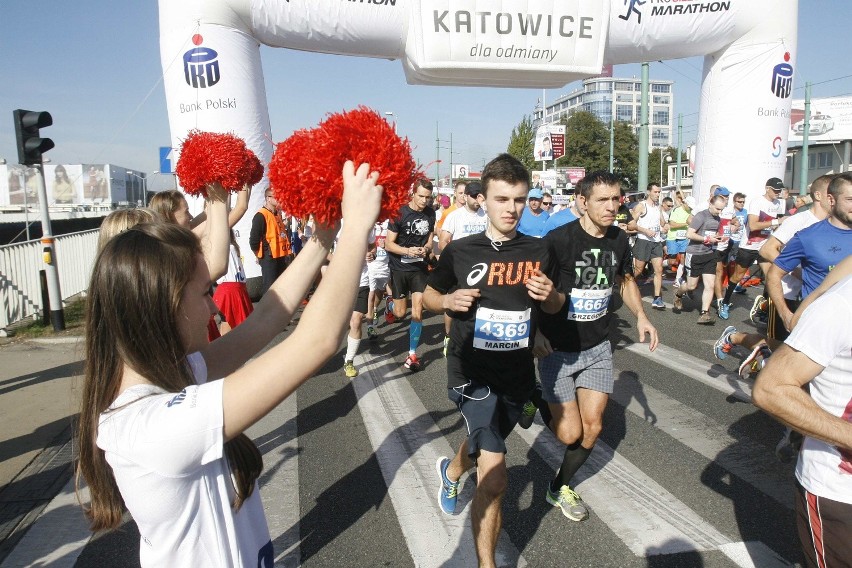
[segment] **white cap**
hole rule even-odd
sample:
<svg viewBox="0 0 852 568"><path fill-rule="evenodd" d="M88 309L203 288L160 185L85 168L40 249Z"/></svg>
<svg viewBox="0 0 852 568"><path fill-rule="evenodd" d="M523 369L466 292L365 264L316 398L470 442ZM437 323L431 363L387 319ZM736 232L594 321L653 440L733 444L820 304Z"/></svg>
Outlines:
<svg viewBox="0 0 852 568"><path fill-rule="evenodd" d="M690 209L694 209L696 206L696 198L690 195L690 196L685 197L684 202Z"/></svg>

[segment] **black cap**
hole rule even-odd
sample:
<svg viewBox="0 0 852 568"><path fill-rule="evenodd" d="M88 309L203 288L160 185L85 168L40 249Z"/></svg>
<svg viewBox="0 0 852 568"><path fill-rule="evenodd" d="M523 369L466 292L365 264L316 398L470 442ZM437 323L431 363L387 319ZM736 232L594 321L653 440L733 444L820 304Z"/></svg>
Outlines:
<svg viewBox="0 0 852 568"><path fill-rule="evenodd" d="M482 193L482 186L481 182L477 181L470 181L466 186L465 190L465 194L472 197L476 197Z"/></svg>
<svg viewBox="0 0 852 568"><path fill-rule="evenodd" d="M785 186L782 180L776 177L767 179L766 186L778 191L783 190Z"/></svg>

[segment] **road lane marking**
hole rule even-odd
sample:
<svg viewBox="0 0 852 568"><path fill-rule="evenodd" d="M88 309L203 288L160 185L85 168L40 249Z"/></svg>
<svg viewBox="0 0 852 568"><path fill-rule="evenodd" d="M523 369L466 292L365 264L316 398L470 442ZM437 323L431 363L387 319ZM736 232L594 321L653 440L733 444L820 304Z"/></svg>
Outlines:
<svg viewBox="0 0 852 568"><path fill-rule="evenodd" d="M408 374L393 358L363 353L355 361L361 373L352 381L358 400L358 406L378 461L411 556L415 566L426 568L477 566L470 520L469 504L472 498L472 484L461 480L465 490L460 495L456 516L447 516L441 512L437 503L438 487L434 465L440 456L451 456L455 453L408 382ZM505 533L501 531L496 553L497 565L526 566L526 562Z"/></svg>

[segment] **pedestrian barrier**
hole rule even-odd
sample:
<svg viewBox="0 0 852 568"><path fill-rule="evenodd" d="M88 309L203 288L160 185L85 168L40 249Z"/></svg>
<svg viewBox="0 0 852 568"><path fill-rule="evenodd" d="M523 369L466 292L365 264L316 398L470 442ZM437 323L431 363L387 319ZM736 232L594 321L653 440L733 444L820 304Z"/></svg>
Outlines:
<svg viewBox="0 0 852 568"><path fill-rule="evenodd" d="M20 243L0 246L0 303L3 307L0 311L0 330L27 317L36 317L44 307L42 303L42 295L39 272L44 268L43 250L40 240L33 240ZM54 237L55 262L57 266L63 303L69 298L86 290L97 251L99 228Z"/></svg>

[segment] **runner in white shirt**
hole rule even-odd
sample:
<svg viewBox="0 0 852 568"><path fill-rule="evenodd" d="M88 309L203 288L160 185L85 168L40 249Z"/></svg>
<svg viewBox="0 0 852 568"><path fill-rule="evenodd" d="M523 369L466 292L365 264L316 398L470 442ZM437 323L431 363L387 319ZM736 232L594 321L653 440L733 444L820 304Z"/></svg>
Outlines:
<svg viewBox="0 0 852 568"><path fill-rule="evenodd" d="M797 462L796 515L801 543L808 567L848 566L852 553L852 458L852 277L846 276L806 309L783 346L778 349L759 376L753 392L753 400L756 405L806 436Z"/></svg>
<svg viewBox="0 0 852 568"><path fill-rule="evenodd" d="M487 226L488 218L479 201L482 190L481 182L471 181L464 188L464 206L451 211L445 219L442 225L439 243L440 250L442 250L452 241L483 232ZM446 358L452 318L444 313L445 338L443 344L443 353Z"/></svg>
<svg viewBox="0 0 852 568"><path fill-rule="evenodd" d="M212 282L197 236L173 223L140 224L112 238L98 255L88 291L86 326L87 359L77 439L79 471L89 488L91 503L86 512L94 531L118 528L126 506L141 534L140 557L141 566L207 566L272 567L275 557L256 483L263 467L260 452L243 432L276 407L338 350L342 326L351 313L351 305L339 299L353 296L366 252L366 240L380 209L382 190L368 164L343 166L343 216L348 220L329 268L295 330L279 344L256 356L289 322L328 254L335 231L321 228L288 269L272 285L255 312L233 331L209 344L206 326L215 309L210 294Z"/></svg>
<svg viewBox="0 0 852 568"><path fill-rule="evenodd" d="M378 308L383 296L388 299L392 296L389 284L390 278L390 271L387 254L385 250L385 242L389 221L385 220L375 224L374 230L376 247L373 259L367 262L369 283L368 306L367 314L370 318L367 329L368 338L373 339L377 337L378 315ZM387 313L390 314L391 310L386 308Z"/></svg>

